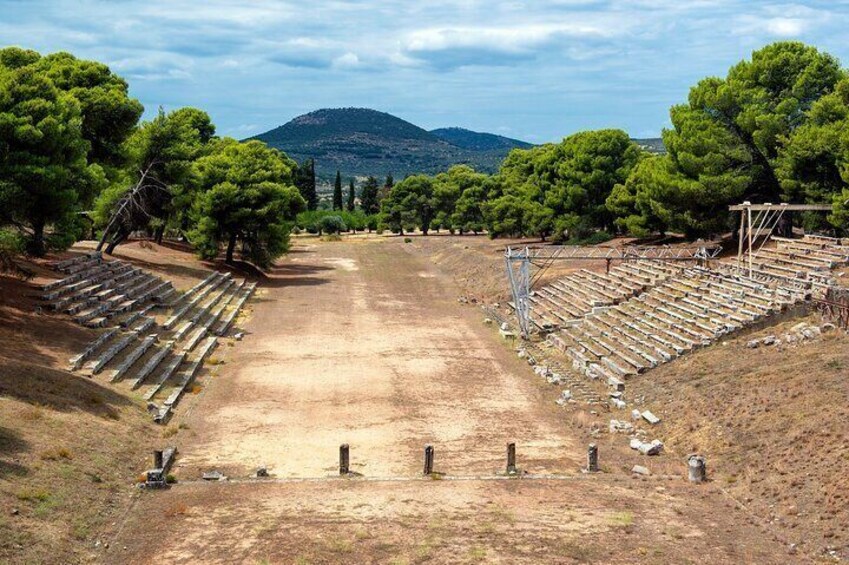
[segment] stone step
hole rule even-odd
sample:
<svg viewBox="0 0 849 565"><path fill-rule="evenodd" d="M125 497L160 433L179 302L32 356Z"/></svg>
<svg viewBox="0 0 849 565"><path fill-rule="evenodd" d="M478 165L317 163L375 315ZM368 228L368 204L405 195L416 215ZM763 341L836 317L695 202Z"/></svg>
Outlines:
<svg viewBox="0 0 849 565"><path fill-rule="evenodd" d="M90 343L82 353L70 359L69 364L72 371L78 370L87 359L99 348L116 334L118 330L116 328L103 333Z"/></svg>
<svg viewBox="0 0 849 565"><path fill-rule="evenodd" d="M168 341L153 354L136 374L131 382L131 388L134 390L140 387L144 381L157 367L170 352L173 349L174 341Z"/></svg>
<svg viewBox="0 0 849 565"><path fill-rule="evenodd" d="M169 361L165 366L159 377L147 391L144 396L144 400L150 400L159 393L166 383L175 373L185 360L187 354L184 352L180 352L173 355Z"/></svg>
<svg viewBox="0 0 849 565"><path fill-rule="evenodd" d="M256 283L252 283L246 286L242 297L238 300L236 304L229 314L221 321L216 330L215 334L222 337L227 331L238 313L256 289Z"/></svg>
<svg viewBox="0 0 849 565"><path fill-rule="evenodd" d="M109 376L109 381L114 382L118 381L142 355L155 344L158 337L154 334L144 338L140 344L130 351Z"/></svg>
<svg viewBox="0 0 849 565"><path fill-rule="evenodd" d="M166 399L163 404L172 408L178 403L186 388L196 376L206 357L215 348L217 341L217 337L208 337L196 355L195 359L191 361L188 367L179 376L178 381L174 390Z"/></svg>
<svg viewBox="0 0 849 565"><path fill-rule="evenodd" d="M97 374L119 353L133 342L139 335L134 332L122 335L97 358L89 362L85 368L90 370L92 374Z"/></svg>

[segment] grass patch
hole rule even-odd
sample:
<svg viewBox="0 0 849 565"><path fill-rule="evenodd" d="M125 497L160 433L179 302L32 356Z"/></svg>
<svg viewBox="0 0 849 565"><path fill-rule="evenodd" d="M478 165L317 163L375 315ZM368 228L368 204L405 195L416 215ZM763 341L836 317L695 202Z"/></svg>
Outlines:
<svg viewBox="0 0 849 565"><path fill-rule="evenodd" d="M624 511L622 512L618 512L613 514L609 517L609 521L611 525L619 527L628 527L633 525L633 514L629 511Z"/></svg>
<svg viewBox="0 0 849 565"><path fill-rule="evenodd" d="M179 502L173 504L164 510L163 514L167 517L171 517L184 516L188 513L188 507L185 503Z"/></svg>
<svg viewBox="0 0 849 565"><path fill-rule="evenodd" d="M578 541L565 541L559 544L559 552L565 556L582 563L592 561L593 557L593 552L592 548Z"/></svg>
<svg viewBox="0 0 849 565"><path fill-rule="evenodd" d="M164 438L168 438L172 437L178 433L178 427L174 426L168 426L162 433L162 437Z"/></svg>
<svg viewBox="0 0 849 565"><path fill-rule="evenodd" d="M338 554L342 554L349 553L353 550L353 544L350 540L340 539L342 538L337 538L330 541L327 545L328 549L333 552Z"/></svg>
<svg viewBox="0 0 849 565"><path fill-rule="evenodd" d="M80 541L84 541L86 539L90 536L91 530L90 526L81 520L77 519L72 523L71 535L76 539Z"/></svg>
<svg viewBox="0 0 849 565"><path fill-rule="evenodd" d="M29 422L33 422L38 421L44 418L45 412L41 405L36 404L27 407L22 410L18 413L18 417L22 420Z"/></svg>
<svg viewBox="0 0 849 565"><path fill-rule="evenodd" d="M826 367L829 369L835 370L839 370L843 368L843 363L838 359L832 359L826 362Z"/></svg>
<svg viewBox="0 0 849 565"><path fill-rule="evenodd" d="M70 449L63 447L56 447L43 451L40 455L41 459L46 460L57 461L61 459L70 460L74 457L72 452Z"/></svg>
<svg viewBox="0 0 849 565"><path fill-rule="evenodd" d="M479 546L475 546L470 548L467 555L469 559L476 561L482 561L487 557L487 552L485 548Z"/></svg>
<svg viewBox="0 0 849 565"><path fill-rule="evenodd" d="M44 489L24 488L17 492L16 495L19 500L30 502L42 502L47 501L51 498L51 494L48 490Z"/></svg>

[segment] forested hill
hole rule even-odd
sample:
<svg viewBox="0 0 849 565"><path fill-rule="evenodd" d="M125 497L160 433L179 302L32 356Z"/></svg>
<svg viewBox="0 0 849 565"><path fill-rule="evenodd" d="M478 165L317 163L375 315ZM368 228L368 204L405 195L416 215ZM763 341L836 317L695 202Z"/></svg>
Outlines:
<svg viewBox="0 0 849 565"><path fill-rule="evenodd" d="M494 151L503 150L508 151L514 148L520 148L527 149L534 145L522 141L488 133L481 133L457 127L450 127L431 130L430 133L456 146L466 149L476 151Z"/></svg>
<svg viewBox="0 0 849 565"><path fill-rule="evenodd" d="M318 177L328 180L334 177L337 169L345 176L384 176L391 173L397 178L416 173L435 174L459 163L467 164L482 172L495 172L501 161L513 147L528 148L530 144L490 134L484 134L458 128L447 128L430 132L392 115L370 109L346 108L342 109L322 109L300 116L281 126L255 137L273 147L280 149L299 162L309 158L315 158Z"/></svg>
<svg viewBox="0 0 849 565"><path fill-rule="evenodd" d="M650 153L665 154L666 150L662 138L632 138L632 141L636 143L642 149Z"/></svg>

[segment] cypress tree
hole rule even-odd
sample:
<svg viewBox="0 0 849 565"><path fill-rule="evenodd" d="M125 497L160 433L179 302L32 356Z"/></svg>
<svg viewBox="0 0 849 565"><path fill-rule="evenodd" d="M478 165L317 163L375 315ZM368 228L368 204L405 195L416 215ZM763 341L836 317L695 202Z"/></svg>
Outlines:
<svg viewBox="0 0 849 565"><path fill-rule="evenodd" d="M387 175L383 188L379 192L379 200L383 201L382 200L388 196L392 189L394 185L394 180L391 173Z"/></svg>
<svg viewBox="0 0 849 565"><path fill-rule="evenodd" d="M365 214L370 215L378 213L380 211L378 182L375 177L369 175L361 191L361 207Z"/></svg>
<svg viewBox="0 0 849 565"><path fill-rule="evenodd" d="M343 208L342 183L341 178L341 174L338 169L337 172L334 186L333 201L333 210L342 210Z"/></svg>
<svg viewBox="0 0 849 565"><path fill-rule="evenodd" d="M295 179L295 184L301 195L307 203L307 210L315 210L318 204L318 200L316 188L315 169L315 160L311 158L304 161L300 167L296 170Z"/></svg>
<svg viewBox="0 0 849 565"><path fill-rule="evenodd" d="M354 211L355 205L355 189L354 180L350 178L349 185L349 189L347 205L347 210L350 212Z"/></svg>
<svg viewBox="0 0 849 565"><path fill-rule="evenodd" d="M308 206L308 210L316 210L318 205L318 198L316 186L315 161L313 158L309 158L306 180L306 189L307 195L305 198Z"/></svg>

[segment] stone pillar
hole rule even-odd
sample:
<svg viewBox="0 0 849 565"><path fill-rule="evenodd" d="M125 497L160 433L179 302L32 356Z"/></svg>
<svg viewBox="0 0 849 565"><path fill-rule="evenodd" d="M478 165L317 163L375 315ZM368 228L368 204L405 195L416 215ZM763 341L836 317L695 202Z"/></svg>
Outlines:
<svg viewBox="0 0 849 565"><path fill-rule="evenodd" d="M688 478L690 482L697 483L703 483L706 479L706 459L702 456L694 454L688 457Z"/></svg>
<svg viewBox="0 0 849 565"><path fill-rule="evenodd" d="M339 475L347 475L349 472L349 444L341 444L339 450Z"/></svg>
<svg viewBox="0 0 849 565"><path fill-rule="evenodd" d="M587 454L587 471L593 473L599 471L598 462L598 448L596 444L589 444Z"/></svg>
<svg viewBox="0 0 849 565"><path fill-rule="evenodd" d="M507 474L514 474L517 472L516 465L516 447L514 442L508 442L507 445L507 463L506 470Z"/></svg>
<svg viewBox="0 0 849 565"><path fill-rule="evenodd" d="M432 445L426 445L424 452L424 462L423 475L430 475L433 473L434 455L434 449Z"/></svg>
<svg viewBox="0 0 849 565"><path fill-rule="evenodd" d="M163 469L163 450L154 450L154 464L153 469Z"/></svg>

